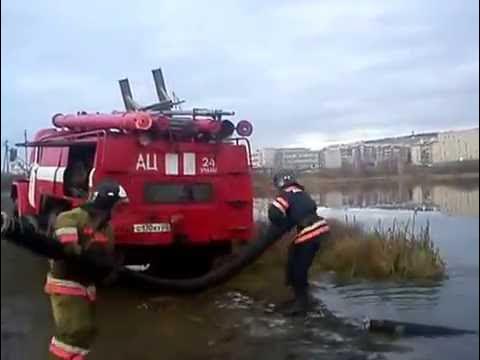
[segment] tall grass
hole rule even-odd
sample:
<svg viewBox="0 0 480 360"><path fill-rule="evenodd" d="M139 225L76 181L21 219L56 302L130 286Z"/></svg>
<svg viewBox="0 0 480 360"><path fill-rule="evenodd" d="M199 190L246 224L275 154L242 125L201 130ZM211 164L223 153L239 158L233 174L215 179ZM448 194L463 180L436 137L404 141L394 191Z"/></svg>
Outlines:
<svg viewBox="0 0 480 360"><path fill-rule="evenodd" d="M386 280L390 281L403 280L423 281L443 279L446 275L446 266L438 251L431 240L429 224L417 228L414 218L406 223L402 224L395 220L388 226L379 222L372 228L365 228L353 218L345 218L345 222L332 219L328 220L331 230L330 235L316 257L311 274L329 271L333 271L342 280L366 279L377 281ZM245 291L252 295L260 298L267 297L274 300L280 300L288 294L288 288L284 286L285 280L285 270L288 248L291 243L294 232L287 234L270 248L266 253L255 262L226 284L226 288Z"/></svg>
<svg viewBox="0 0 480 360"><path fill-rule="evenodd" d="M446 277L446 266L438 251L431 239L429 222L423 226L417 227L415 223L415 217L403 224L395 220L388 226L379 222L373 228L368 228L359 223L353 218L346 217L344 221L329 219L331 231L329 235L315 259L312 269L312 274L329 271L333 271L342 280L362 279L377 280L438 280ZM287 234L270 248L263 256L227 284L228 287L243 290L256 295L282 298L286 293L286 288L283 284L285 279L285 270L288 248L291 243L294 232Z"/></svg>
<svg viewBox="0 0 480 360"><path fill-rule="evenodd" d="M430 233L430 226L428 222L423 226L417 228L414 217L403 224L394 219L390 227L379 222L371 229L367 229L355 221L349 221L348 217L344 223L330 220L332 230L329 239L320 253L315 264L316 270L334 271L338 276L352 278L389 279L436 279L443 278L446 274L446 263L441 257L438 249L433 243Z"/></svg>

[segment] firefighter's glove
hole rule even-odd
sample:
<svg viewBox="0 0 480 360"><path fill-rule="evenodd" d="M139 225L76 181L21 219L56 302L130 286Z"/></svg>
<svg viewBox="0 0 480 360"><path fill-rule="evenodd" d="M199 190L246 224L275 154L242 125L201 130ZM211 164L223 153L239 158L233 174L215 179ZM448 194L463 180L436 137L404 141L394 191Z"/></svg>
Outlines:
<svg viewBox="0 0 480 360"><path fill-rule="evenodd" d="M97 248L90 248L82 252L82 258L94 266L101 270L106 272L110 272L116 265L114 259L106 254L104 250Z"/></svg>

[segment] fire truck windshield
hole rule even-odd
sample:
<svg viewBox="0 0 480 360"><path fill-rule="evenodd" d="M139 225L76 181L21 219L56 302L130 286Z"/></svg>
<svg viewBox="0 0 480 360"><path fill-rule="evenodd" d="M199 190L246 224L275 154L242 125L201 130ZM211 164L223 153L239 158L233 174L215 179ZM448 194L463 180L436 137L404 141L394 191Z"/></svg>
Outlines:
<svg viewBox="0 0 480 360"><path fill-rule="evenodd" d="M190 183L186 184L170 183L149 183L145 185L144 192L144 202L153 204L166 203L200 203L213 201L213 189L212 184L206 183Z"/></svg>

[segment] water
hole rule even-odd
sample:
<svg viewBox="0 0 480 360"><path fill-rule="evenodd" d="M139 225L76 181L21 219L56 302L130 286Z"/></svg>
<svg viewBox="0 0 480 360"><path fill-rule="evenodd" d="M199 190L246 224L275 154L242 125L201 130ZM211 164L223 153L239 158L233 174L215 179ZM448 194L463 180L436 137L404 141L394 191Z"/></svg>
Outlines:
<svg viewBox="0 0 480 360"><path fill-rule="evenodd" d="M101 332L91 359L242 359L452 359L478 359L479 335L427 339L423 338L391 339L377 336L363 337L357 334L327 326L317 313L306 319L289 319L271 312L270 297L254 298L226 286L196 296L174 297L160 294L156 297L119 288L101 290L98 313ZM366 189L336 189L326 192L318 191L315 196L322 215L342 219L347 216L367 225L374 225L379 219L388 224L394 218L401 221L412 217L415 210L417 225L430 221L432 237L447 262L449 278L443 282L421 284L356 282L348 284L337 283L329 273L313 278L315 295L335 314L346 319L360 319L367 316L478 330L479 272L478 247L479 239L478 184L459 187L392 184ZM10 246L2 243L2 359L46 359L51 326L48 298L42 294L45 268L45 262ZM268 199L256 199L256 217L265 217ZM8 205L2 195L2 208Z"/></svg>
<svg viewBox="0 0 480 360"><path fill-rule="evenodd" d="M415 284L366 283L341 285L329 283L325 290L319 290L318 294L330 308L344 315L355 317L368 316L372 318L382 318L446 326L458 328L479 330L478 318L479 290L478 286L479 276L478 248L479 238L478 228L479 222L478 217L467 217L437 213L418 213L416 222L423 225L429 219L433 239L447 263L449 278L443 282L419 286ZM434 339L418 338L399 341L396 343L411 347L412 351L404 354L392 354L391 359L450 359L454 357L460 359L477 359L479 343L478 334L457 337ZM348 210L349 214L356 217L359 222L372 223L379 217L387 221L393 217L406 220L412 212L376 210L372 211ZM327 211L335 214L329 214L340 216L343 212Z"/></svg>

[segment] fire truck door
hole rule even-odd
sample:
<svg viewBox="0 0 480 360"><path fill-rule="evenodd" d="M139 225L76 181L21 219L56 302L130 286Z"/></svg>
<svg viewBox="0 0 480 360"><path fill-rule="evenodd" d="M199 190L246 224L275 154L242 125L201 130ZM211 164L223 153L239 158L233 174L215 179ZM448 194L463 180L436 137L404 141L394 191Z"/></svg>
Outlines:
<svg viewBox="0 0 480 360"><path fill-rule="evenodd" d="M68 154L68 147L39 147L37 150L36 162L33 164L30 176L29 199L30 204L36 208L39 209L41 198L44 195L63 196L63 177Z"/></svg>

